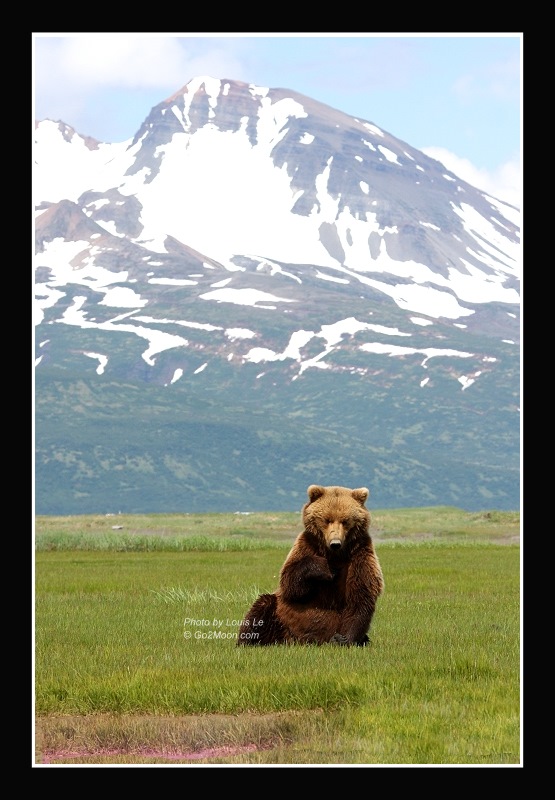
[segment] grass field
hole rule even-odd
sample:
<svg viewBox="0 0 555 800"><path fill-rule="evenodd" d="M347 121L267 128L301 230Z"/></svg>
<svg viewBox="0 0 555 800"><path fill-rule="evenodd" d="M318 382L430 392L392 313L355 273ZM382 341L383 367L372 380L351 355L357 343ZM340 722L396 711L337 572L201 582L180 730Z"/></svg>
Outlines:
<svg viewBox="0 0 555 800"><path fill-rule="evenodd" d="M450 507L374 512L371 531L387 585L378 603L367 648L298 646L236 648L237 624L259 592L275 590L280 567L299 528L299 514L197 515L37 518L35 566L35 764L286 765L520 765L520 515L507 512L467 513Z"/></svg>

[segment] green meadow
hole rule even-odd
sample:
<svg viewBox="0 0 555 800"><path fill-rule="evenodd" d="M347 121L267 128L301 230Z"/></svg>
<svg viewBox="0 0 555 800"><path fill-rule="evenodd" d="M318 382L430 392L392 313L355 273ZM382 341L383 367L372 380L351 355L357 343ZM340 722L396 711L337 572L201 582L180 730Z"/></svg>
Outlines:
<svg viewBox="0 0 555 800"><path fill-rule="evenodd" d="M385 591L378 603L367 648L312 646L235 647L238 624L258 594L277 588L279 570L300 527L300 514L282 513L37 517L35 524L35 710L34 764L272 765L521 765L520 672L520 520L518 512L469 513L450 507L372 511L372 535L385 577Z"/></svg>

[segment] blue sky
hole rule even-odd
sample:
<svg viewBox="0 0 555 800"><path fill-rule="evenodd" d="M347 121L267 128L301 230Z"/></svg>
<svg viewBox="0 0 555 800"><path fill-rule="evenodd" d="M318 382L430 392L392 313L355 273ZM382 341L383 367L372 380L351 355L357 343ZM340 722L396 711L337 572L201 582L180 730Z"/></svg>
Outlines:
<svg viewBox="0 0 555 800"><path fill-rule="evenodd" d="M505 201L521 207L522 141L522 32L508 33L431 33L427 34L331 33L317 34L295 33L34 33L34 119L62 120L80 133L107 142L120 142L132 138L153 107L198 75L235 79L267 87L291 89L352 115L370 122L437 159L463 179Z"/></svg>

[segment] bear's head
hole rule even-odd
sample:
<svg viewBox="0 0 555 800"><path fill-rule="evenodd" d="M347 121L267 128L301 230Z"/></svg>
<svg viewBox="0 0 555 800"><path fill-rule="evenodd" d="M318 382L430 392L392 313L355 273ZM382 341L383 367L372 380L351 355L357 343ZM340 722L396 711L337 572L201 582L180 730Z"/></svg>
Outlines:
<svg viewBox="0 0 555 800"><path fill-rule="evenodd" d="M365 541L369 538L370 514L365 504L370 492L367 488L350 489L343 487L310 485L307 491L309 501L303 506L302 517L305 531L313 537L324 543L329 550L336 552L341 551L346 545L362 539Z"/></svg>

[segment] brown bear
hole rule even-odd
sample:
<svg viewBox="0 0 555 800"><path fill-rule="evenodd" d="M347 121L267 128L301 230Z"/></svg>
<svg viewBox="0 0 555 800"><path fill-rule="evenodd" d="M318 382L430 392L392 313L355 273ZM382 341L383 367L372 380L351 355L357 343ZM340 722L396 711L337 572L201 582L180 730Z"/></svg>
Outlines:
<svg viewBox="0 0 555 800"><path fill-rule="evenodd" d="M350 489L343 487L310 485L307 491L309 500L302 508L303 532L299 534L280 571L279 587L273 594L260 594L240 625L237 645L268 645L286 643L320 644L327 643L349 646L362 646L368 643L368 632L378 598L384 587L382 572L369 532L370 514L365 505L369 492L367 488Z"/></svg>

